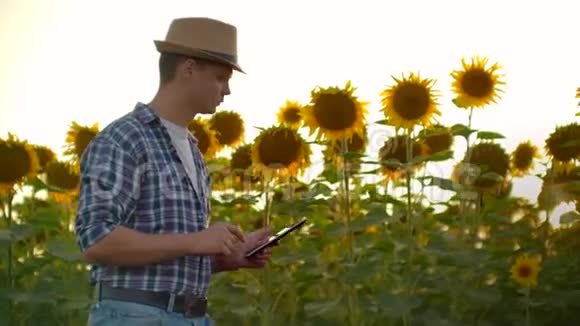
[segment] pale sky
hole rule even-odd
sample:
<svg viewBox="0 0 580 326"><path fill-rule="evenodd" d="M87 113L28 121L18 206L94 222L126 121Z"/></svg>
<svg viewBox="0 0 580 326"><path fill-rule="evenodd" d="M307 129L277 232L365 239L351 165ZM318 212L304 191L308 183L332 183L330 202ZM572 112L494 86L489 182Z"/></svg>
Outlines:
<svg viewBox="0 0 580 326"><path fill-rule="evenodd" d="M580 6L576 1L469 1L465 0L381 1L144 1L0 0L0 138L11 132L32 143L48 145L60 155L68 125L74 120L82 124L98 123L103 127L114 119L132 109L137 101L148 102L157 90L157 54L152 40L164 38L170 19L187 16L204 16L223 20L237 26L239 35L239 60L248 75L234 74L231 94L221 108L236 110L245 118L247 131L246 140L251 141L258 133L252 126L266 127L274 123L276 110L287 99L307 101L312 87L342 85L350 78L362 100L370 101L368 122L383 119L380 111L380 91L392 83L391 75L413 72L438 80L435 86L444 95L440 99L441 123L467 123L467 112L452 106L450 71L461 68L461 58L482 55L504 66L505 93L499 103L474 113L474 128L498 131L508 138L501 143L510 152L520 141L529 139L543 149L545 139L555 126L572 121L577 110L575 92L580 83L580 47L576 45L580 22L577 18ZM515 194L535 200L541 183L529 177L515 181ZM371 127L371 150L375 152L389 134ZM463 143L458 139L457 158L463 154ZM444 166L435 174L447 174Z"/></svg>

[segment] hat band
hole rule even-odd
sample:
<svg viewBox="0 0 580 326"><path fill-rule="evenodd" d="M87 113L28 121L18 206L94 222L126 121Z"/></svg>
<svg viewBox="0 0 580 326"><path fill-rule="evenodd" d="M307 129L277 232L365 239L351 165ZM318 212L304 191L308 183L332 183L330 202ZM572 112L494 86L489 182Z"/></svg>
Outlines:
<svg viewBox="0 0 580 326"><path fill-rule="evenodd" d="M220 52L216 52L208 50L202 49L198 50L205 53L222 60L228 62L235 62L237 61L235 56Z"/></svg>

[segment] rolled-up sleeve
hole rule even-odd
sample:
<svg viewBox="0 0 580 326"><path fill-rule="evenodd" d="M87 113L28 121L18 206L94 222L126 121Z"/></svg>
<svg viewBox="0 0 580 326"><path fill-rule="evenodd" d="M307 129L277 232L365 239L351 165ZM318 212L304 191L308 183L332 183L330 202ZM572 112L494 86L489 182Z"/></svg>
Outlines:
<svg viewBox="0 0 580 326"><path fill-rule="evenodd" d="M138 198L140 177L138 173L137 161L131 153L109 138L104 136L97 136L90 143L81 159L80 166L80 196L75 223L75 231L77 243L83 252L111 232L119 225L124 223L134 212Z"/></svg>

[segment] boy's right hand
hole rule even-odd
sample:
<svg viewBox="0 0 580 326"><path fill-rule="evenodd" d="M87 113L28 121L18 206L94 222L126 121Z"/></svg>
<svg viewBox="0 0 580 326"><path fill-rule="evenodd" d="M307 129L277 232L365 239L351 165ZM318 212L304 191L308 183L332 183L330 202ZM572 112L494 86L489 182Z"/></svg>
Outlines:
<svg viewBox="0 0 580 326"><path fill-rule="evenodd" d="M190 249L198 255L230 255L238 245L238 241L245 242L244 235L238 227L227 223L218 222L210 226L206 229L200 232L193 233L191 237L190 245Z"/></svg>

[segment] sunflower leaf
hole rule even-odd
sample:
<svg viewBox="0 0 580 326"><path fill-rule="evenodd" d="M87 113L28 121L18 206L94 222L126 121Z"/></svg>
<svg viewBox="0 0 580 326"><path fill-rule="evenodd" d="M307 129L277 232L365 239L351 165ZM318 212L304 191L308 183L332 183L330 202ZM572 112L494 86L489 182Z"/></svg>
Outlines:
<svg viewBox="0 0 580 326"><path fill-rule="evenodd" d="M580 214L574 210L561 214L559 223L562 224L569 224L577 221L580 220Z"/></svg>
<svg viewBox="0 0 580 326"><path fill-rule="evenodd" d="M496 132L486 131L479 131L477 135L477 138L482 139L501 139L505 138L505 136L501 134Z"/></svg>
<svg viewBox="0 0 580 326"><path fill-rule="evenodd" d="M379 163L385 167L386 167L394 169L399 169L403 167L403 164L399 161L395 159L387 159L389 160L384 160Z"/></svg>
<svg viewBox="0 0 580 326"><path fill-rule="evenodd" d="M456 124L451 127L451 131L454 136L461 136L467 139L467 136L468 138L470 134L476 132L477 130L469 128L468 126L461 124Z"/></svg>
<svg viewBox="0 0 580 326"><path fill-rule="evenodd" d="M428 161L445 161L449 159L453 158L454 152L453 150L442 150L444 151L437 152L429 156L424 160Z"/></svg>
<svg viewBox="0 0 580 326"><path fill-rule="evenodd" d="M435 186L436 186L444 190L456 191L460 188L458 184L454 183L452 180L443 178L435 177L431 177L431 181L428 185Z"/></svg>
<svg viewBox="0 0 580 326"><path fill-rule="evenodd" d="M348 161L359 158L366 157L366 154L362 153L352 152L347 152L343 154L344 159L347 161Z"/></svg>

